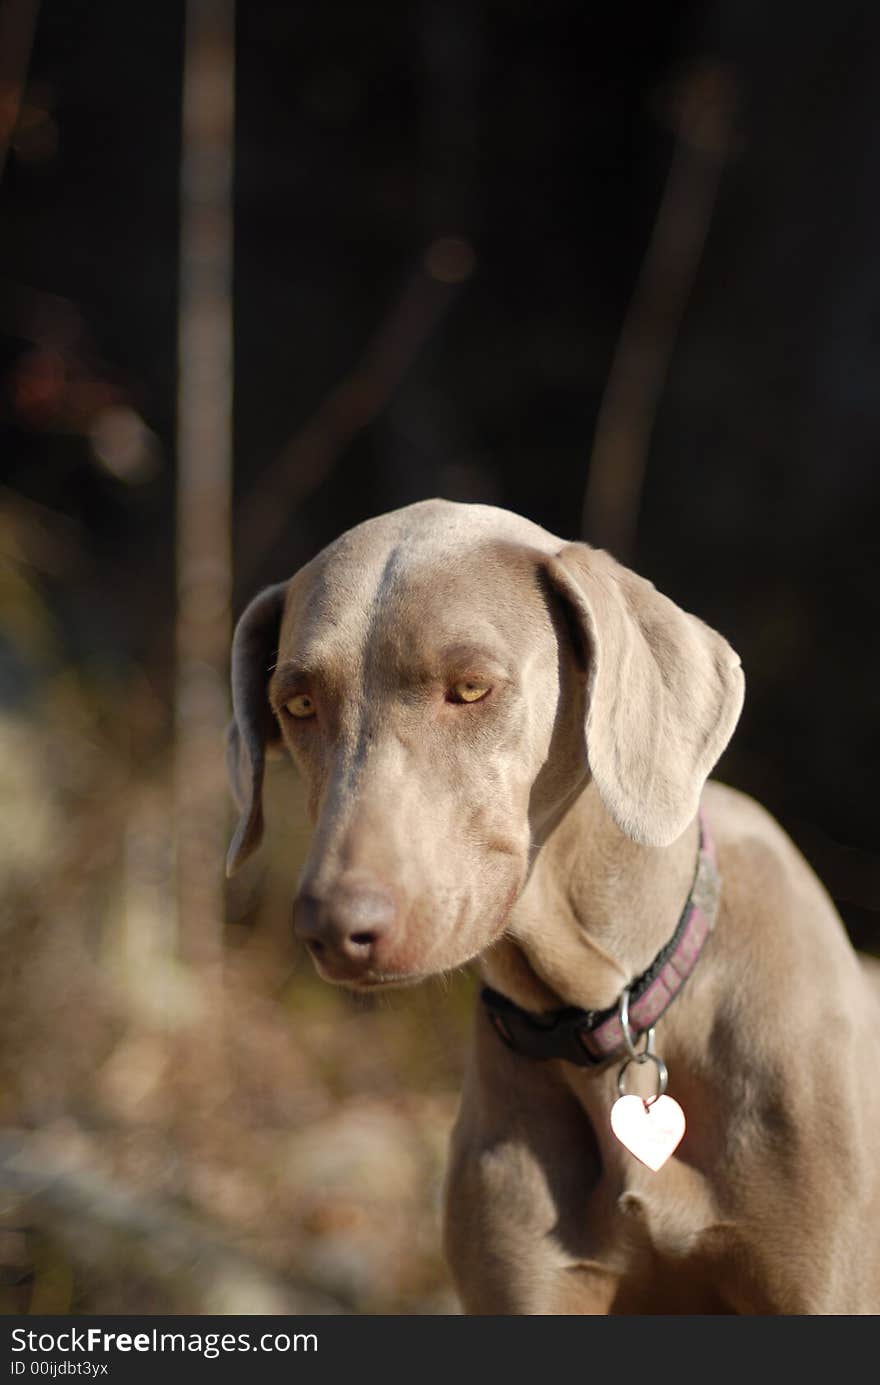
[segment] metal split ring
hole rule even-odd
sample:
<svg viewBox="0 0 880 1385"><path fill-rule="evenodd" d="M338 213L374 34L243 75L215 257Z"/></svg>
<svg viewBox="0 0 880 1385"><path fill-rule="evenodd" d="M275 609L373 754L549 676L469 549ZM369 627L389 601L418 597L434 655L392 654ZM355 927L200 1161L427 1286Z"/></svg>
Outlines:
<svg viewBox="0 0 880 1385"><path fill-rule="evenodd" d="M625 1060L617 1075L617 1087L620 1097L625 1095L624 1079L627 1068L634 1062L640 1066L649 1060L655 1064L657 1079L657 1089L654 1096L642 1099L647 1108L666 1092L668 1073L665 1063L654 1051L655 1030L651 1026L645 1033L645 1043L643 1049L637 1049L629 1020L629 991L626 987L622 992L619 1007L619 1020L625 1046L629 1056Z"/></svg>
<svg viewBox="0 0 880 1385"><path fill-rule="evenodd" d="M654 1046L654 1027L649 1028L645 1033L645 1044L643 1049L639 1050L635 1048L635 1041L629 1021L629 989L625 987L621 994L619 1006L619 1022L621 1027L624 1043L631 1060L641 1063L653 1056Z"/></svg>
<svg viewBox="0 0 880 1385"><path fill-rule="evenodd" d="M640 1064L649 1060L655 1064L657 1079L657 1089L654 1095L643 1099L645 1106L648 1107L658 1100L665 1092L668 1080L668 1073L664 1060L654 1053L645 1051L634 1058L627 1058L622 1065L617 1076L617 1089L620 1097L626 1095L624 1080L626 1071L633 1061Z"/></svg>

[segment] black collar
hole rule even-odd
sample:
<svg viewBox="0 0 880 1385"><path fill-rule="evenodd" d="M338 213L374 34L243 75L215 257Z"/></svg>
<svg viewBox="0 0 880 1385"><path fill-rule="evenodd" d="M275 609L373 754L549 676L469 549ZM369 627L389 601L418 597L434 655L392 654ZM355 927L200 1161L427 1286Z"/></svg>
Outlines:
<svg viewBox="0 0 880 1385"><path fill-rule="evenodd" d="M694 881L674 934L647 969L629 984L629 1019L633 1036L643 1033L656 1023L686 982L716 921L720 886L714 842L702 812L700 816L700 839ZM597 1066L625 1051L619 1019L619 1002L599 1012L570 1007L539 1014L528 1012L495 990L485 986L480 995L489 1018L502 1040L519 1055L538 1060L561 1059L580 1066Z"/></svg>

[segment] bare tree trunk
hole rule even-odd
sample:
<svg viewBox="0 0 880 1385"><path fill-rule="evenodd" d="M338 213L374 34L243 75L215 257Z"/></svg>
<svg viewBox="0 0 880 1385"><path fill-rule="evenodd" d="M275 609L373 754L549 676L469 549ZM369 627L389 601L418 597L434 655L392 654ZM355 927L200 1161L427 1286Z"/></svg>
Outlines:
<svg viewBox="0 0 880 1385"><path fill-rule="evenodd" d="M231 585L230 512L232 457L232 189L234 137L234 0L187 0L183 86L178 407L176 785L176 843L179 943L184 957L208 971L220 962L224 898L221 866L228 818L221 742L227 714L226 667L229 646Z"/></svg>
<svg viewBox="0 0 880 1385"><path fill-rule="evenodd" d="M3 175L7 156L19 119L22 96L26 81L40 0L7 0L0 7L0 181Z"/></svg>
<svg viewBox="0 0 880 1385"><path fill-rule="evenodd" d="M664 193L630 305L624 319L597 420L582 512L582 534L589 542L608 549L625 562L631 555L653 426L675 344L709 230L722 170L730 148L735 99L733 84L725 70L707 64L683 83L672 115L678 138Z"/></svg>

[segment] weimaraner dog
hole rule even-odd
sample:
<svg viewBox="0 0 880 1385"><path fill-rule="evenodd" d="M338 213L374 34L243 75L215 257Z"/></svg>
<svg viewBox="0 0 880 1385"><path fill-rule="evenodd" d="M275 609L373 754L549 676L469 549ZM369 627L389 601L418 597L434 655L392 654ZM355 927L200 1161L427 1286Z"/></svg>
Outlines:
<svg viewBox="0 0 880 1385"><path fill-rule="evenodd" d="M502 509L429 500L371 520L342 535L287 582L260 593L242 615L234 638L230 769L242 816L228 855L230 873L257 846L262 830L261 787L266 743L281 738L306 780L315 830L295 902L295 926L323 978L361 990L412 983L475 961L484 982L447 1179L446 1252L465 1311L478 1314L730 1313L847 1314L880 1312L880 995L819 881L775 821L752 800L707 778L730 738L744 698L740 661L725 640L601 550L565 541Z"/></svg>

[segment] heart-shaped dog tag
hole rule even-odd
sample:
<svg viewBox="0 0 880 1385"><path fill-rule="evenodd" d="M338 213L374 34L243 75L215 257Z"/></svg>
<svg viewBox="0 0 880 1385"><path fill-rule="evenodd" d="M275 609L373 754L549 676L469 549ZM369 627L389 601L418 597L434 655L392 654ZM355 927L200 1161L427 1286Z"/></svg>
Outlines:
<svg viewBox="0 0 880 1385"><path fill-rule="evenodd" d="M619 1096L611 1108L611 1128L618 1140L638 1159L654 1172L658 1171L675 1151L685 1132L685 1118L683 1110L673 1098L663 1095L648 1104L637 1094Z"/></svg>

